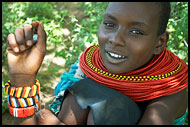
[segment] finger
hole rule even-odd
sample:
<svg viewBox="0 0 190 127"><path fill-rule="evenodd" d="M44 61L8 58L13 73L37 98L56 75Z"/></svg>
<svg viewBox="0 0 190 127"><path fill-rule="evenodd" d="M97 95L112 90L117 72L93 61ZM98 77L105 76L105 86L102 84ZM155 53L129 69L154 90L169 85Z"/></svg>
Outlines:
<svg viewBox="0 0 190 127"><path fill-rule="evenodd" d="M28 47L33 45L35 43L31 40L27 40L26 43Z"/></svg>
<svg viewBox="0 0 190 127"><path fill-rule="evenodd" d="M47 36L45 30L44 32L44 27L42 22L37 21L33 23L33 26L37 29L38 39L36 45L38 49L43 50L45 51L46 49L46 40Z"/></svg>
<svg viewBox="0 0 190 127"><path fill-rule="evenodd" d="M25 25L24 26L24 31L26 43L27 46L31 46L31 43L33 39L33 34L32 25L27 24Z"/></svg>
<svg viewBox="0 0 190 127"><path fill-rule="evenodd" d="M32 23L32 27L37 29L39 22L40 21L33 21Z"/></svg>
<svg viewBox="0 0 190 127"><path fill-rule="evenodd" d="M12 49L9 44L8 37L7 38L6 49L8 50L12 50Z"/></svg>
<svg viewBox="0 0 190 127"><path fill-rule="evenodd" d="M44 27L42 22L40 22L38 26L37 32L38 36L38 41L45 42L46 42L46 32L44 31Z"/></svg>
<svg viewBox="0 0 190 127"><path fill-rule="evenodd" d="M15 33L16 41L18 45L20 50L23 51L25 50L26 40L25 39L24 30L20 28L17 28L15 31Z"/></svg>
<svg viewBox="0 0 190 127"><path fill-rule="evenodd" d="M16 42L16 39L14 34L10 34L8 35L7 40L8 40L8 44L7 45L9 47L9 50L10 50L10 48L12 49L14 52L16 52L16 53L19 52L19 48ZM10 47L9 46L10 46Z"/></svg>
<svg viewBox="0 0 190 127"><path fill-rule="evenodd" d="M6 53L14 53L13 49L10 47L8 40L7 39L6 48Z"/></svg>

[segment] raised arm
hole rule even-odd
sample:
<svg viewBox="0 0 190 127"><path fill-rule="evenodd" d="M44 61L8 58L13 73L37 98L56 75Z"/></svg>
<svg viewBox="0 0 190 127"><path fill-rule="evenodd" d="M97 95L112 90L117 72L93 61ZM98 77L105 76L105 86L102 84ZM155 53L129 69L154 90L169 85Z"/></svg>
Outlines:
<svg viewBox="0 0 190 127"><path fill-rule="evenodd" d="M7 47L7 51L8 63L11 86L19 87L23 87L30 86L34 85L37 73L42 63L46 50L46 34L44 30L42 22L34 21L31 26L28 24L24 26L24 29L20 28L16 29L14 34L9 34L7 40L8 38ZM15 124L36 124L36 119L35 115L34 115L24 118L15 118ZM37 29L38 39L36 43L33 40L33 29Z"/></svg>

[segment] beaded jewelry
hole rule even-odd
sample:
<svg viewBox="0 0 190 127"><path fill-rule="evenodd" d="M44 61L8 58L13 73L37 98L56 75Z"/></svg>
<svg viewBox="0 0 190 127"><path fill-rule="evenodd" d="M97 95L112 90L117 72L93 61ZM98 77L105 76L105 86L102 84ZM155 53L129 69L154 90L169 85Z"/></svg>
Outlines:
<svg viewBox="0 0 190 127"><path fill-rule="evenodd" d="M16 98L9 95L8 94L7 100L8 104L12 107L16 108L29 107L35 105L39 100L39 96L37 93L37 95L32 97L26 98Z"/></svg>
<svg viewBox="0 0 190 127"><path fill-rule="evenodd" d="M88 66L96 72L97 72L105 76L106 76L119 80L123 80L138 81L144 81L153 80L157 80L161 79L166 78L173 75L174 74L181 68L182 63L180 62L178 67L177 68L177 69L165 74L160 75L144 76L125 76L109 73L95 67L92 63L92 56L94 52L98 47L98 45L96 45L91 48L90 49L87 54L86 57L86 59Z"/></svg>
<svg viewBox="0 0 190 127"><path fill-rule="evenodd" d="M79 64L80 68L85 75L96 82L107 87L114 89L124 94L129 97L136 102L149 100L154 99L159 97L173 94L178 92L182 90L188 86L188 67L186 63L181 59L171 52L165 47L161 53L153 56L149 63L142 67L138 69L132 70L129 72L121 73L117 74L111 73L107 69L101 56L100 48L93 45L86 49L81 55L79 60ZM119 68L119 64L118 65Z"/></svg>
<svg viewBox="0 0 190 127"><path fill-rule="evenodd" d="M8 104L10 114L15 117L19 117L22 118L30 116L34 114L37 109L38 111L39 105L39 101L33 106L32 106L24 108L16 108L12 107L9 105Z"/></svg>
<svg viewBox="0 0 190 127"><path fill-rule="evenodd" d="M33 115L35 112L35 110L38 110L39 106L39 98L40 84L39 80L36 79L36 83L33 85L29 87L19 87L11 86L10 79L5 85L5 92L8 96L7 98L9 110L10 114L14 116L15 117L27 117Z"/></svg>
<svg viewBox="0 0 190 127"><path fill-rule="evenodd" d="M38 34L34 34L33 37L33 41L36 42L37 42L38 36Z"/></svg>
<svg viewBox="0 0 190 127"><path fill-rule="evenodd" d="M39 94L40 88L40 84L39 80L36 79L36 84L31 86L32 87L19 87L11 86L11 84L9 80L6 84L5 82L5 93L8 95L13 96L17 98L26 98L36 96L34 95Z"/></svg>

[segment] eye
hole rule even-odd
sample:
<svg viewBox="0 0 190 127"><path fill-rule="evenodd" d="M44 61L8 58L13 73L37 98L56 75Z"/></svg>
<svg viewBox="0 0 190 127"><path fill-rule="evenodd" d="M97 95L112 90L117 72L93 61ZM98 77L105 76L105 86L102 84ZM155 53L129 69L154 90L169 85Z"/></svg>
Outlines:
<svg viewBox="0 0 190 127"><path fill-rule="evenodd" d="M134 30L129 31L133 34L139 35L143 35L145 34L141 31L137 29L135 30Z"/></svg>
<svg viewBox="0 0 190 127"><path fill-rule="evenodd" d="M116 25L110 22L104 22L103 24L107 27L115 27Z"/></svg>

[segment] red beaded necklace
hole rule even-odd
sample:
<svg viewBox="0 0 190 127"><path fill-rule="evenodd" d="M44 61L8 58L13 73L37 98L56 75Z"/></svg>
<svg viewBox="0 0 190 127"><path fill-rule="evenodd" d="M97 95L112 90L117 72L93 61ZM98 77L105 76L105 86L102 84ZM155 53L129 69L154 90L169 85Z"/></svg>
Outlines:
<svg viewBox="0 0 190 127"><path fill-rule="evenodd" d="M90 78L101 84L111 88L115 89L128 96L133 100L137 102L137 101L141 101L150 100L159 97L176 93L182 90L188 86L188 68L185 62L176 56L171 52L165 48L160 55L156 55L152 60L146 67L126 73L122 74L113 74L108 71L105 67L101 58L98 46L95 45L90 47L85 50L81 56L79 61L80 67L85 74L86 75Z"/></svg>

